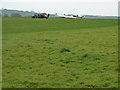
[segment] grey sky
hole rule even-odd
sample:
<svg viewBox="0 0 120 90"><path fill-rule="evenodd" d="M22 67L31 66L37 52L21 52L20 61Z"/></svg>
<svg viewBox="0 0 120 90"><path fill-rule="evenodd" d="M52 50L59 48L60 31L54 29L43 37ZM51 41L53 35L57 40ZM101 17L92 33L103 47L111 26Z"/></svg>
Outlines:
<svg viewBox="0 0 120 90"><path fill-rule="evenodd" d="M32 10L38 12L56 13L65 14L63 13L69 14L73 14L84 15L88 14L97 15L104 15L109 16L107 15L117 16L118 14L118 1L120 0L2 0L2 8L14 9L21 10L26 10L30 11Z"/></svg>

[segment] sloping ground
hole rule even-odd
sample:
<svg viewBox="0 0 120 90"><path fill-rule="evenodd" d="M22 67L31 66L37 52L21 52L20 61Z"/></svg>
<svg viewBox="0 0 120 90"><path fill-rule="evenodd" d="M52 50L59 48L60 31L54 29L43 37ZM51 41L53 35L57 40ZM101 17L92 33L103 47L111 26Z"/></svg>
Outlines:
<svg viewBox="0 0 120 90"><path fill-rule="evenodd" d="M118 86L118 53L117 55L118 49L117 43L118 39L117 22L116 20L103 20L81 19L60 19L62 18L44 20L39 19L21 18L4 18L3 21L3 87L6 88L10 87L21 88L97 88L117 88Z"/></svg>

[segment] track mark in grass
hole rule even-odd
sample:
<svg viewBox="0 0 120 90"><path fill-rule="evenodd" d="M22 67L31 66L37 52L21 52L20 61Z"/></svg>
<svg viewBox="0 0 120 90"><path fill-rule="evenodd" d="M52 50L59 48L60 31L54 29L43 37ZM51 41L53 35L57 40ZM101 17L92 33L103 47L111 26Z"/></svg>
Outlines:
<svg viewBox="0 0 120 90"><path fill-rule="evenodd" d="M56 64L53 62L49 63L52 64Z"/></svg>
<svg viewBox="0 0 120 90"><path fill-rule="evenodd" d="M29 67L29 69L32 69L32 67Z"/></svg>
<svg viewBox="0 0 120 90"><path fill-rule="evenodd" d="M46 41L50 41L47 39L43 40Z"/></svg>
<svg viewBox="0 0 120 90"><path fill-rule="evenodd" d="M90 44L92 42L90 41L87 43Z"/></svg>
<svg viewBox="0 0 120 90"><path fill-rule="evenodd" d="M10 72L7 72L8 75Z"/></svg>
<svg viewBox="0 0 120 90"><path fill-rule="evenodd" d="M79 76L74 77L77 79L79 79Z"/></svg>
<svg viewBox="0 0 120 90"><path fill-rule="evenodd" d="M100 60L100 58L98 57L96 57L96 60Z"/></svg>
<svg viewBox="0 0 120 90"><path fill-rule="evenodd" d="M103 59L105 57L99 54L84 54L80 56L77 56L78 59L76 60L94 60L98 61Z"/></svg>
<svg viewBox="0 0 120 90"><path fill-rule="evenodd" d="M10 50L6 50L4 51L8 51Z"/></svg>
<svg viewBox="0 0 120 90"><path fill-rule="evenodd" d="M65 61L62 63L68 64L73 62L75 62L70 60L69 61Z"/></svg>
<svg viewBox="0 0 120 90"><path fill-rule="evenodd" d="M74 53L70 53L74 55L77 53L72 52Z"/></svg>
<svg viewBox="0 0 120 90"><path fill-rule="evenodd" d="M70 50L66 48L64 48L60 50L61 53L70 52Z"/></svg>
<svg viewBox="0 0 120 90"><path fill-rule="evenodd" d="M50 58L48 58L48 60L53 60Z"/></svg>
<svg viewBox="0 0 120 90"><path fill-rule="evenodd" d="M81 56L85 58L88 57L88 54L84 54L85 55Z"/></svg>
<svg viewBox="0 0 120 90"><path fill-rule="evenodd" d="M84 70L88 70L88 68L84 68Z"/></svg>
<svg viewBox="0 0 120 90"><path fill-rule="evenodd" d="M78 76L79 74L75 72L72 72L70 75L74 77Z"/></svg>
<svg viewBox="0 0 120 90"><path fill-rule="evenodd" d="M66 66L62 64L61 67Z"/></svg>
<svg viewBox="0 0 120 90"><path fill-rule="evenodd" d="M19 69L24 70L26 69L22 67L18 67L20 68Z"/></svg>
<svg viewBox="0 0 120 90"><path fill-rule="evenodd" d="M25 81L22 83L28 88L36 88L38 85L38 83Z"/></svg>
<svg viewBox="0 0 120 90"><path fill-rule="evenodd" d="M120 72L120 69L118 68L117 68L114 70L118 72L119 70Z"/></svg>
<svg viewBox="0 0 120 90"><path fill-rule="evenodd" d="M71 79L73 78L69 79L66 81L70 82L75 80Z"/></svg>
<svg viewBox="0 0 120 90"><path fill-rule="evenodd" d="M42 41L45 41L46 43L53 44L53 41L48 39L46 39Z"/></svg>
<svg viewBox="0 0 120 90"><path fill-rule="evenodd" d="M117 54L119 52L112 52L112 54Z"/></svg>
<svg viewBox="0 0 120 90"><path fill-rule="evenodd" d="M85 83L83 82L78 83L81 85L82 85Z"/></svg>
<svg viewBox="0 0 120 90"><path fill-rule="evenodd" d="M92 85L84 85L88 88L94 88L96 86Z"/></svg>
<svg viewBox="0 0 120 90"><path fill-rule="evenodd" d="M81 64L84 62L80 61L78 62Z"/></svg>
<svg viewBox="0 0 120 90"><path fill-rule="evenodd" d="M86 49L81 49L81 51L84 51Z"/></svg>
<svg viewBox="0 0 120 90"><path fill-rule="evenodd" d="M109 87L110 84L109 83L105 83L103 86L103 87L107 87L105 88Z"/></svg>
<svg viewBox="0 0 120 90"><path fill-rule="evenodd" d="M63 62L65 60L61 59L60 58L60 62Z"/></svg>

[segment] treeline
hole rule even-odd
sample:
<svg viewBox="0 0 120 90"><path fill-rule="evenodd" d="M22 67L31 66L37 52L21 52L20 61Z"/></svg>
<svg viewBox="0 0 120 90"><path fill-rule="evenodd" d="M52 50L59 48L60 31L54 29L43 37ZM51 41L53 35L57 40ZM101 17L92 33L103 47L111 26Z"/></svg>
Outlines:
<svg viewBox="0 0 120 90"><path fill-rule="evenodd" d="M26 11L14 10L6 9L2 9L1 11L0 9L1 14L0 12L0 16L5 17L29 17L33 16L35 12L33 11Z"/></svg>
<svg viewBox="0 0 120 90"><path fill-rule="evenodd" d="M1 10L0 8L0 18L1 16L4 17L31 17L35 15L36 13L37 15L37 12L31 11L24 11L20 10L22 11L18 10L13 10L7 9L3 9ZM56 14L50 14L49 18L50 17L60 17Z"/></svg>
<svg viewBox="0 0 120 90"><path fill-rule="evenodd" d="M9 16L8 14L3 14L3 17L22 17L22 15L18 13L13 13Z"/></svg>

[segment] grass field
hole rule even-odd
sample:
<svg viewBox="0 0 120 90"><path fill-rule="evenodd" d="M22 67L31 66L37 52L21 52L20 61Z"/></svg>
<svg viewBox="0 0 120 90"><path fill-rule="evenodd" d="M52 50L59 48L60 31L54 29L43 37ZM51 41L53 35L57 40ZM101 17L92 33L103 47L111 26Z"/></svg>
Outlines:
<svg viewBox="0 0 120 90"><path fill-rule="evenodd" d="M117 88L118 86L118 30L117 28L118 24L118 20L100 19L73 19L57 18L43 19L21 18L11 18L3 18L3 52L2 50L3 56L3 88Z"/></svg>

